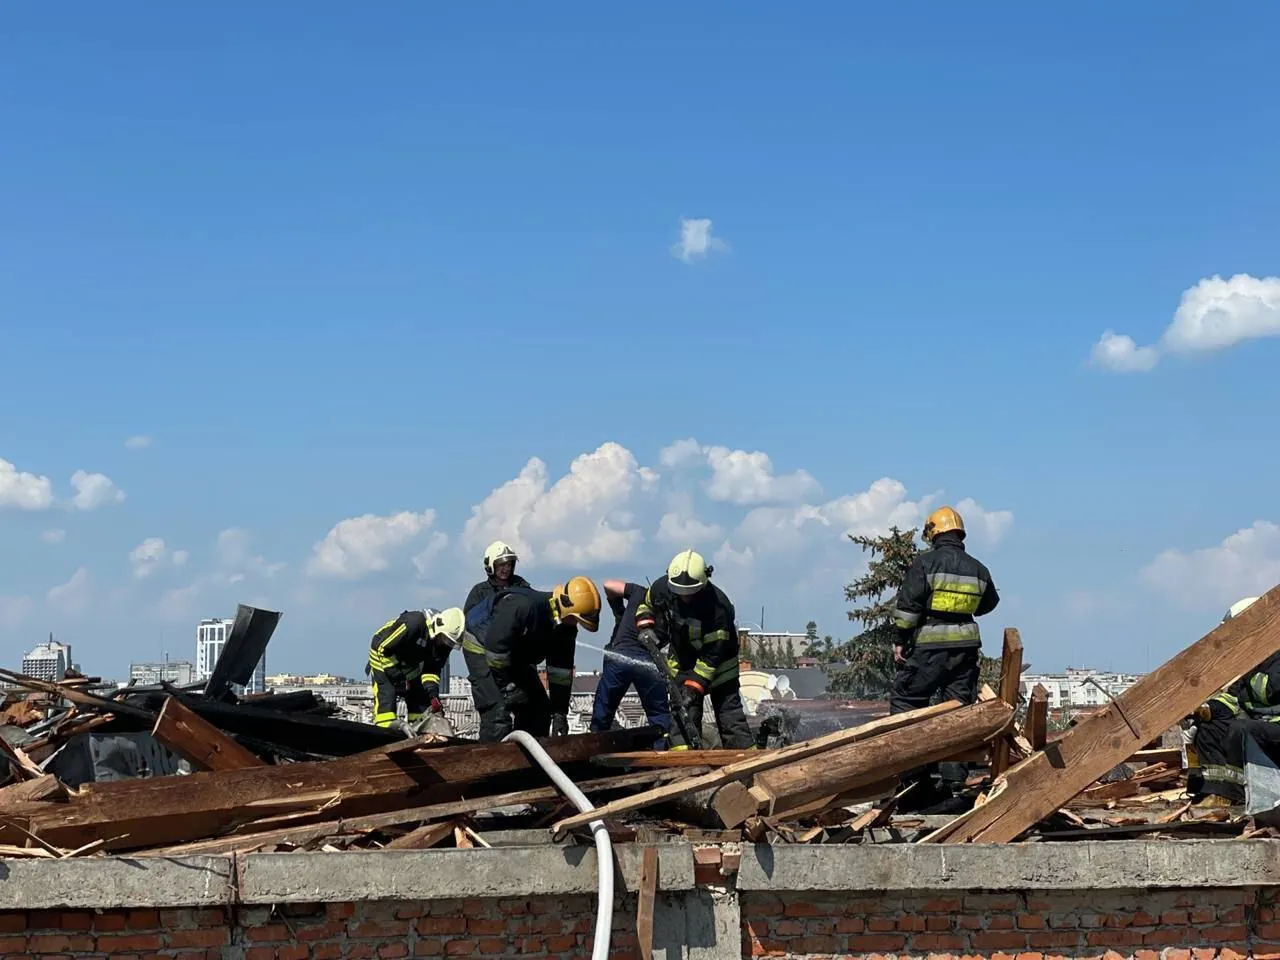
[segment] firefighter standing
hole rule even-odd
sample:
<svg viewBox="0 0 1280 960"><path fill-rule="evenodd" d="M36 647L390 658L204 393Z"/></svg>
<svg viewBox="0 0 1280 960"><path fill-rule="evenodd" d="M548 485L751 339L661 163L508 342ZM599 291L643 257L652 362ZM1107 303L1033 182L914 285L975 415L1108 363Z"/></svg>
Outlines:
<svg viewBox="0 0 1280 960"><path fill-rule="evenodd" d="M636 609L636 625L640 632L653 631L655 645L667 646L685 702L685 710L695 731L701 730L705 697L709 694L723 748L734 749L753 749L754 740L744 714L739 685L739 648L735 608L723 591L709 581L711 571L700 554L687 549L673 559L666 574L653 583ZM672 749L689 749L678 724L671 725Z"/></svg>
<svg viewBox="0 0 1280 960"><path fill-rule="evenodd" d="M372 680L374 703L374 723L381 727L391 727L396 721L398 699L404 699L408 713L407 722L412 729L421 723L427 710L443 716L443 708L439 700L440 674L451 651L461 645L466 626L462 609L455 607L440 611L430 609L406 611L381 626L372 637L366 673Z"/></svg>
<svg viewBox="0 0 1280 960"><path fill-rule="evenodd" d="M499 741L515 728L540 736L567 736L577 629L579 625L592 633L598 629L601 603L599 592L591 579L577 575L549 592L520 587L505 589L474 607L469 617L481 654L464 645L475 704L480 716L480 741ZM537 665L545 660L549 694L538 676Z"/></svg>
<svg viewBox="0 0 1280 960"><path fill-rule="evenodd" d="M618 707L628 688L634 686L644 708L648 722L669 735L671 719L666 683L659 672L665 665L656 663L640 639L635 616L647 590L643 585L619 580L609 580L604 583L606 597L615 616L615 626L608 645L594 699L593 714L590 727L592 732L603 732L611 728Z"/></svg>
<svg viewBox="0 0 1280 960"><path fill-rule="evenodd" d="M495 541L486 548L483 555L483 566L486 578L472 587L463 605L463 612L469 614L474 607L487 598L508 587L527 587L531 586L525 579L514 572L518 557L514 550L503 541Z"/></svg>

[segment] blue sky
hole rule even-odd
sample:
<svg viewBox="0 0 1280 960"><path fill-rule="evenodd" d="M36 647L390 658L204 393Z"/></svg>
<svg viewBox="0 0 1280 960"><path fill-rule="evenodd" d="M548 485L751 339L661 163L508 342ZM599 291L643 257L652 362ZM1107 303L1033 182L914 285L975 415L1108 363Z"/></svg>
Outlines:
<svg viewBox="0 0 1280 960"><path fill-rule="evenodd" d="M120 676L130 659L192 652L195 620L256 601L284 611L270 667L358 673L370 630L406 605L460 602L494 534L521 546L523 573L544 586L571 572L644 579L690 542L709 556L746 620L848 635L841 588L862 562L843 533L914 521L933 504L968 501L972 550L990 565L1006 602L984 624L992 651L1005 624L1021 628L1034 667L1147 668L1203 634L1232 601L1280 582L1271 422L1280 334L1275 37L1280 13L1265 5L1214 10L1190 4L1077 5L1072 8L812 5L796 10L651 3L642 14L581 4L456 8L401 2L367 10L336 3L221 4L215 9L79 9L72 19L30 4L0 14L0 311L0 659L11 664L52 629L91 670Z"/></svg>

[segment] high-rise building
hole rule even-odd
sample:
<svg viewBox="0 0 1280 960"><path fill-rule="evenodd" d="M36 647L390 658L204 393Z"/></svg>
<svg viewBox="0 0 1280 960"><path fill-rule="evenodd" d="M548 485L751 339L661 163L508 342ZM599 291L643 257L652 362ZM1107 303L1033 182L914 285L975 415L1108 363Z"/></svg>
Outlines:
<svg viewBox="0 0 1280 960"><path fill-rule="evenodd" d="M71 646L54 640L52 634L48 641L33 648L22 660L21 673L48 682L56 682L64 679L71 665Z"/></svg>
<svg viewBox="0 0 1280 960"><path fill-rule="evenodd" d="M235 619L223 618L207 618L200 621L197 627L197 645L195 671L195 681L206 680L212 675L215 666L230 636ZM266 657L265 653L255 668L247 686L233 685L237 693L263 693L266 689Z"/></svg>
<svg viewBox="0 0 1280 960"><path fill-rule="evenodd" d="M140 685L155 685L165 682L178 686L184 686L194 683L196 679L196 665L190 661L180 660L167 660L160 662L130 663L130 682Z"/></svg>

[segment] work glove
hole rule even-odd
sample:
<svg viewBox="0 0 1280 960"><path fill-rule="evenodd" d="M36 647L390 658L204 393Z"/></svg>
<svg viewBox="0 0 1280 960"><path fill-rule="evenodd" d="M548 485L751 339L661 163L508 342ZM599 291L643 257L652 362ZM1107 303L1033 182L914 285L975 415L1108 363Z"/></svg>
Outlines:
<svg viewBox="0 0 1280 960"><path fill-rule="evenodd" d="M437 714L444 714L444 709L438 698L433 697L430 702L430 712Z"/></svg>
<svg viewBox="0 0 1280 960"><path fill-rule="evenodd" d="M677 675L677 680L680 685L700 698L701 696L705 695L707 687L707 682L693 671L686 671Z"/></svg>
<svg viewBox="0 0 1280 960"><path fill-rule="evenodd" d="M566 714L552 714L551 721L551 737L563 737L568 735L569 731L567 718Z"/></svg>
<svg viewBox="0 0 1280 960"><path fill-rule="evenodd" d="M504 700L508 708L525 705L529 703L529 699L528 695L524 689L513 682L508 682L501 688Z"/></svg>
<svg viewBox="0 0 1280 960"><path fill-rule="evenodd" d="M370 677L372 672L372 668L370 663L366 662L364 669L364 673L366 677Z"/></svg>

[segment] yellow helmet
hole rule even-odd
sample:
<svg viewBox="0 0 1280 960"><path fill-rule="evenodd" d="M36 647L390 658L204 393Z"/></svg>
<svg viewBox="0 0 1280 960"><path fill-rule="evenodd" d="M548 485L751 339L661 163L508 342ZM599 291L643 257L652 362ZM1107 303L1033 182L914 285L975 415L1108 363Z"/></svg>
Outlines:
<svg viewBox="0 0 1280 960"><path fill-rule="evenodd" d="M599 625L601 606L600 593L592 580L584 576L574 576L565 583L556 585L553 592L557 603L559 616L563 619L571 617L588 632L597 632Z"/></svg>
<svg viewBox="0 0 1280 960"><path fill-rule="evenodd" d="M494 568L500 562L508 560L512 563L512 572L519 557L509 545L502 541L495 541L486 548L483 555L483 566L487 576L494 576Z"/></svg>
<svg viewBox="0 0 1280 960"><path fill-rule="evenodd" d="M700 554L691 549L677 554L668 566L667 573L668 584L672 592L679 596L691 596L701 591L708 581L711 569Z"/></svg>
<svg viewBox="0 0 1280 960"><path fill-rule="evenodd" d="M444 641L451 647L455 649L461 646L462 641L465 630L465 615L460 608L455 607L436 612L427 610L429 629L433 638Z"/></svg>
<svg viewBox="0 0 1280 960"><path fill-rule="evenodd" d="M1258 597L1249 597L1238 601L1232 605L1224 616L1222 622L1225 622L1237 616L1259 599Z"/></svg>
<svg viewBox="0 0 1280 960"><path fill-rule="evenodd" d="M951 531L957 532L963 537L965 533L964 523L960 515L951 506L942 506L929 515L923 529L922 536L926 542L930 542L939 534Z"/></svg>

